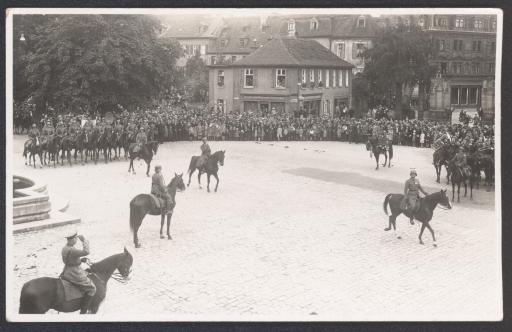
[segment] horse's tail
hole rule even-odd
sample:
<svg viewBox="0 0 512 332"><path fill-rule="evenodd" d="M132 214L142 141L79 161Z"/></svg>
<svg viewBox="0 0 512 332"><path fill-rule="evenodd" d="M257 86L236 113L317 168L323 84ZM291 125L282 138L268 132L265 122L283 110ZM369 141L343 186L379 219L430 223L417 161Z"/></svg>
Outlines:
<svg viewBox="0 0 512 332"><path fill-rule="evenodd" d="M393 194L388 194L385 198L383 205L383 209L386 215L388 215L387 206L392 195Z"/></svg>
<svg viewBox="0 0 512 332"><path fill-rule="evenodd" d="M194 156L191 159L189 166L188 171L187 173L189 174L191 173L193 168L195 164L195 160L196 160Z"/></svg>
<svg viewBox="0 0 512 332"><path fill-rule="evenodd" d="M37 307L36 301L31 293L28 288L29 284L30 283L25 283L22 288L20 296L19 305L19 314L27 314L36 313L38 312Z"/></svg>
<svg viewBox="0 0 512 332"><path fill-rule="evenodd" d="M137 228L141 225L137 225L139 221L138 220L139 215L137 210L137 206L135 204L135 197L130 203L130 218L129 222L130 226L130 229L132 233L134 232L136 228Z"/></svg>

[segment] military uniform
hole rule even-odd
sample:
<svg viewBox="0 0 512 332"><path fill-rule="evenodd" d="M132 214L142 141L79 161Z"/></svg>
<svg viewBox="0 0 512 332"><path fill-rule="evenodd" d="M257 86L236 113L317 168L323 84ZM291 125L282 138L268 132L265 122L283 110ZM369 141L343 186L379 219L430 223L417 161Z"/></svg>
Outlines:
<svg viewBox="0 0 512 332"><path fill-rule="evenodd" d="M139 152L141 149L145 148L145 146L147 143L147 137L144 131L141 131L137 134L136 139L136 146L135 146L133 151L135 152Z"/></svg>
<svg viewBox="0 0 512 332"><path fill-rule="evenodd" d="M419 180L415 178L411 178L407 180L405 184L404 193L406 197L406 209L414 209L414 208L419 197L419 193L420 189L423 193L424 191L421 186Z"/></svg>
<svg viewBox="0 0 512 332"><path fill-rule="evenodd" d="M208 158L209 158L211 154L211 150L209 145L207 144L209 143L204 142L201 146L201 156L200 156L198 161L197 168L201 168L205 163Z"/></svg>
<svg viewBox="0 0 512 332"><path fill-rule="evenodd" d="M96 288L87 275L87 273L80 267L81 261L81 257L87 256L90 252L89 247L89 243L86 239L83 242L83 249L81 250L69 245L64 246L61 252L62 259L65 266L63 271L61 277L77 286L87 294L92 296L95 292Z"/></svg>
<svg viewBox="0 0 512 332"><path fill-rule="evenodd" d="M168 193L165 184L163 176L161 173L155 173L152 177L151 194L155 195L163 199L165 203L166 212L167 211L171 208L172 198Z"/></svg>

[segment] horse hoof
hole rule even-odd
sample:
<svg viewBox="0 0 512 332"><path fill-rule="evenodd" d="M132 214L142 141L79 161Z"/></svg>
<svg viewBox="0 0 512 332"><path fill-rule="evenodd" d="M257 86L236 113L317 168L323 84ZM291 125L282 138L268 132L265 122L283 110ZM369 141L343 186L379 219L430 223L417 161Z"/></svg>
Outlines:
<svg viewBox="0 0 512 332"><path fill-rule="evenodd" d="M401 236L397 236L397 239L402 239L402 237Z"/></svg>
<svg viewBox="0 0 512 332"><path fill-rule="evenodd" d="M435 243L434 242L433 247L436 247L437 249L437 244Z"/></svg>
<svg viewBox="0 0 512 332"><path fill-rule="evenodd" d="M388 231L392 229L389 227L387 228L385 228L384 231Z"/></svg>
<svg viewBox="0 0 512 332"><path fill-rule="evenodd" d="M415 224L414 221L410 221L410 224L413 225Z"/></svg>
<svg viewBox="0 0 512 332"><path fill-rule="evenodd" d="M424 245L424 243L420 241L420 245Z"/></svg>
<svg viewBox="0 0 512 332"><path fill-rule="evenodd" d="M163 239L165 237L161 234L160 233L160 238Z"/></svg>
<svg viewBox="0 0 512 332"><path fill-rule="evenodd" d="M172 238L169 234L168 239L168 240L172 240Z"/></svg>
<svg viewBox="0 0 512 332"><path fill-rule="evenodd" d="M140 248L141 246L140 242L139 244L138 242L136 245L135 243L135 248Z"/></svg>

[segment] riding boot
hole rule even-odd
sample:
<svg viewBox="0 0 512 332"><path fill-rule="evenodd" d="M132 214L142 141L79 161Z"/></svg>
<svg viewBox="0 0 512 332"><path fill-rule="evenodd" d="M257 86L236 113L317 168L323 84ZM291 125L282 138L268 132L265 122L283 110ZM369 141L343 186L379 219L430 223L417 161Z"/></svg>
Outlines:
<svg viewBox="0 0 512 332"><path fill-rule="evenodd" d="M94 296L88 295L84 295L83 299L82 297L81 305L80 314L87 314L88 309L92 301L93 297Z"/></svg>

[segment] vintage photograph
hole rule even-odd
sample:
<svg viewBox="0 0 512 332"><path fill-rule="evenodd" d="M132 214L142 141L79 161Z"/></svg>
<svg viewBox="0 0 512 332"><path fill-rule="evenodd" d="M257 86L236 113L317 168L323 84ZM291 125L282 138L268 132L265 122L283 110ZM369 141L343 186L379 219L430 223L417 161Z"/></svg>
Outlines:
<svg viewBox="0 0 512 332"><path fill-rule="evenodd" d="M102 9L14 8L6 11L7 70L6 141L6 315L9 322L114 321L500 321L503 317L501 237L501 186L500 153L502 11L493 8L423 9L326 8L294 9Z"/></svg>

